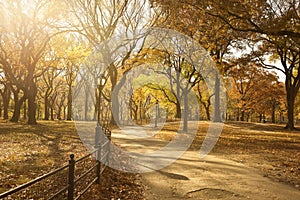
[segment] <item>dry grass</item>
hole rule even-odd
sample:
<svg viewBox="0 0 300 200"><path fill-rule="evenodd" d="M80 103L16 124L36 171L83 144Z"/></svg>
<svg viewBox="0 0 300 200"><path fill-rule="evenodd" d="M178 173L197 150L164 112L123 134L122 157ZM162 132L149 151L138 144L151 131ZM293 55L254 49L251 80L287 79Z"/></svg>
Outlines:
<svg viewBox="0 0 300 200"><path fill-rule="evenodd" d="M74 153L77 158L87 153L87 151L82 144L76 132L74 124L71 122L63 122L41 121L38 125L34 126L23 124L0 121L0 140L1 144L0 165L0 192L1 192L30 180L59 167L67 163L71 153Z"/></svg>
<svg viewBox="0 0 300 200"><path fill-rule="evenodd" d="M75 126L73 122L57 121L39 121L37 126L32 126L22 123L12 123L4 121L0 121L0 140L1 144L0 165L0 193L8 190L62 166L68 163L70 153L75 155L75 160L89 153L82 143L77 133ZM141 199L143 195L143 190L141 185L136 183L136 176L133 174L128 174L116 171L108 168L102 179L102 184L94 187L86 194L85 198L90 199L105 199L108 197L121 197L134 196L134 199ZM34 193L49 192L50 185L46 182L44 186L33 186L29 188L30 193ZM21 192L12 198L15 199L26 199ZM120 188L128 189L119 194ZM129 189L130 187L135 187L131 192ZM66 178L66 174L59 175ZM112 154L112 157L117 156Z"/></svg>

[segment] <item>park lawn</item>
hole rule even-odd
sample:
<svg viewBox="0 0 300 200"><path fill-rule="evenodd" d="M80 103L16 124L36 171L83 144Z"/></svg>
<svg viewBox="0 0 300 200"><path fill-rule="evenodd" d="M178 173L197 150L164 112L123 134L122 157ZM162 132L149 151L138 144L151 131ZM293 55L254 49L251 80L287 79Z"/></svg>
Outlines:
<svg viewBox="0 0 300 200"><path fill-rule="evenodd" d="M6 190L17 186L52 170L67 164L70 154L73 153L78 158L88 153L86 149L82 144L76 132L74 123L70 122L56 121L39 121L37 125L33 126L22 123L13 123L2 121L0 121L0 141L1 145L0 164L0 193Z"/></svg>
<svg viewBox="0 0 300 200"><path fill-rule="evenodd" d="M222 133L216 145L212 151L211 154L236 161L255 168L259 170L263 176L268 177L276 181L284 182L297 188L300 190L300 131L288 131L284 129L284 125L265 123L267 124L259 123L235 122L227 122L224 126ZM206 134L210 122L199 122L198 132L189 150L195 150L199 151ZM160 133L155 136L170 141L175 136L179 129L179 124L166 124Z"/></svg>
<svg viewBox="0 0 300 200"><path fill-rule="evenodd" d="M70 154L74 154L77 159L89 153L82 143L76 131L74 122L60 121L38 121L38 125L31 126L24 123L13 123L0 120L0 148L1 152L0 157L0 193L27 182L44 174L67 164L68 164ZM143 187L135 180L138 178L136 175L119 172L108 167L106 172L103 176L101 184L93 187L86 195L85 198L92 199L104 199L108 197L118 197L140 199L143 197ZM127 188L121 194L119 188ZM113 152L112 158L116 157ZM135 188L130 191L130 187ZM40 190L37 186L36 190Z"/></svg>

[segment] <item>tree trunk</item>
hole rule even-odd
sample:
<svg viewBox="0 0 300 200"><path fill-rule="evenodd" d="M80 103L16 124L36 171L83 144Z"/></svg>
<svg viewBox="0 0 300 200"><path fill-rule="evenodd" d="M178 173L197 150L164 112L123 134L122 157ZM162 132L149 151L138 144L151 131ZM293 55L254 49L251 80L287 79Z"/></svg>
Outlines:
<svg viewBox="0 0 300 200"><path fill-rule="evenodd" d="M0 99L0 118L2 115L2 109L3 111L2 106L2 101Z"/></svg>
<svg viewBox="0 0 300 200"><path fill-rule="evenodd" d="M183 132L187 132L188 130L188 114L189 110L188 105L188 92L187 90L183 90L184 100L184 119L183 128Z"/></svg>
<svg viewBox="0 0 300 200"><path fill-rule="evenodd" d="M207 120L210 121L211 119L210 114L210 110L209 112L210 107L208 106L204 106L206 113Z"/></svg>
<svg viewBox="0 0 300 200"><path fill-rule="evenodd" d="M14 110L13 115L10 121L13 122L18 122L20 117L20 107L21 109L20 101L16 99L14 99Z"/></svg>
<svg viewBox="0 0 300 200"><path fill-rule="evenodd" d="M241 121L245 121L245 112L246 111L242 110L241 115Z"/></svg>
<svg viewBox="0 0 300 200"><path fill-rule="evenodd" d="M8 110L10 99L10 95L11 93L8 87L6 86L4 90L3 94L2 98L3 96L3 119L7 120L9 118L8 114Z"/></svg>
<svg viewBox="0 0 300 200"><path fill-rule="evenodd" d="M27 119L27 106L26 101L24 101L23 106L24 106L23 109L23 119Z"/></svg>
<svg viewBox="0 0 300 200"><path fill-rule="evenodd" d="M276 112L276 105L274 106L273 104L272 111L272 123L276 123L275 110Z"/></svg>
<svg viewBox="0 0 300 200"><path fill-rule="evenodd" d="M59 105L58 109L57 118L59 120L63 119L62 118L61 115L62 109L62 105Z"/></svg>
<svg viewBox="0 0 300 200"><path fill-rule="evenodd" d="M175 118L179 118L180 120L181 116L181 106L180 101L176 95L176 111Z"/></svg>
<svg viewBox="0 0 300 200"><path fill-rule="evenodd" d="M46 92L44 99L44 120L49 120L49 102L47 93Z"/></svg>
<svg viewBox="0 0 300 200"><path fill-rule="evenodd" d="M214 111L214 116L213 121L216 122L221 122L221 118L220 105L220 79L218 75L218 72L216 72L215 79L215 94Z"/></svg>
<svg viewBox="0 0 300 200"><path fill-rule="evenodd" d="M4 101L3 104L3 119L7 120L9 118L8 113L9 101Z"/></svg>
<svg viewBox="0 0 300 200"><path fill-rule="evenodd" d="M127 78L125 74L119 82L120 83L116 84L113 88L112 99L112 117L111 122L112 124L116 124L119 123L120 119L120 112L119 97L119 93L121 89L125 83Z"/></svg>
<svg viewBox="0 0 300 200"><path fill-rule="evenodd" d="M66 119L66 106L63 106L63 119Z"/></svg>
<svg viewBox="0 0 300 200"><path fill-rule="evenodd" d="M51 120L54 121L54 110L52 106L51 106L50 110Z"/></svg>
<svg viewBox="0 0 300 200"><path fill-rule="evenodd" d="M96 86L95 91L95 95L94 110L93 121L97 121L98 119L97 120L98 110L99 102L99 98L97 90L98 90Z"/></svg>
<svg viewBox="0 0 300 200"><path fill-rule="evenodd" d="M138 115L138 109L134 109L132 110L133 112L133 117L134 121L137 121Z"/></svg>
<svg viewBox="0 0 300 200"><path fill-rule="evenodd" d="M176 101L176 113L175 118L179 118L179 120L182 116L181 109L181 104L180 99L181 101L180 89L181 85L180 84L180 74L177 70L176 75L176 93L175 97Z"/></svg>
<svg viewBox="0 0 300 200"><path fill-rule="evenodd" d="M89 93L89 89L87 85L85 85L85 101L84 116L84 120L87 121L88 119L88 107Z"/></svg>
<svg viewBox="0 0 300 200"><path fill-rule="evenodd" d="M287 107L288 113L288 120L285 129L292 130L294 130L295 129L294 124L294 106L296 94L293 87L292 88L291 78L288 76L287 75L285 83L286 89Z"/></svg>
<svg viewBox="0 0 300 200"><path fill-rule="evenodd" d="M13 92L14 96L14 110L13 115L10 121L13 122L17 122L19 121L21 112L20 113L22 103L26 100L26 96L24 94L20 100L18 96L19 94L18 90Z"/></svg>
<svg viewBox="0 0 300 200"><path fill-rule="evenodd" d="M18 99L14 99L14 110L13 115L10 121L13 122L18 122L20 117L20 113L21 105L20 101Z"/></svg>
<svg viewBox="0 0 300 200"><path fill-rule="evenodd" d="M263 114L259 114L259 122L262 122L263 118Z"/></svg>
<svg viewBox="0 0 300 200"><path fill-rule="evenodd" d="M68 88L68 98L67 102L68 100L67 109L67 120L70 121L72 120L72 85L69 85Z"/></svg>
<svg viewBox="0 0 300 200"><path fill-rule="evenodd" d="M36 107L37 107L35 102L37 93L37 88L36 84L32 81L30 84L30 86L28 92L28 121L27 123L31 125L35 125L37 124L36 119Z"/></svg>
<svg viewBox="0 0 300 200"><path fill-rule="evenodd" d="M295 129L294 122L294 106L295 98L293 94L290 94L293 92L289 91L291 92L287 92L287 103L288 107L287 105L288 113L288 120L285 128L289 130L293 130Z"/></svg>

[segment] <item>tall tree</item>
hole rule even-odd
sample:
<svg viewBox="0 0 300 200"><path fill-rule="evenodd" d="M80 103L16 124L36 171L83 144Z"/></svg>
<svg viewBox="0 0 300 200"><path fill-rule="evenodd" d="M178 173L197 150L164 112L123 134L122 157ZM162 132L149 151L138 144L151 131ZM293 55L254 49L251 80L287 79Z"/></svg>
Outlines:
<svg viewBox="0 0 300 200"><path fill-rule="evenodd" d="M219 1L212 1L211 8L208 13L224 21L232 30L247 33L251 33L256 40L252 43L253 50L257 51L257 46L261 45L260 51L253 54L257 56L259 61L265 65L265 67L274 69L282 72L285 76L286 99L288 108L288 121L286 127L288 129L294 129L294 114L295 98L300 86L300 75L299 71L300 61L300 31L299 26L300 20L300 16L299 12L300 8L300 3L296 0L265 0L261 1L255 0L248 1L244 0L234 1L236 0L223 0ZM281 66L267 64L262 55L269 55L272 54L281 62Z"/></svg>
<svg viewBox="0 0 300 200"><path fill-rule="evenodd" d="M47 69L40 68L39 63L44 54L48 49L48 45L53 35L57 34L57 30L53 28L50 24L53 25L57 20L53 14L55 3L41 0L32 1L30 5L26 1L19 0L15 1L6 1L1 4L1 11L6 13L5 18L2 22L3 24L0 28L0 37L1 41L0 46L0 62L6 77L10 81L14 95L15 105L12 121L18 121L20 114L20 110L21 104L27 100L28 106L28 124L36 124L36 98L38 89L37 88L37 78L43 74ZM19 92L22 91L22 97L19 99Z"/></svg>
<svg viewBox="0 0 300 200"><path fill-rule="evenodd" d="M210 8L209 3L210 1L201 2L192 0L177 1L157 0L152 0L164 10L168 18L166 21L165 26L185 34L192 38L205 48L210 54L219 70L215 75L214 109L214 114L213 119L216 123L222 121L221 116L220 101L221 79L221 75L225 74L229 66L225 64L231 53L232 46L239 46L236 41L242 36L231 31L229 26L222 22L223 21L208 14L205 10Z"/></svg>
<svg viewBox="0 0 300 200"><path fill-rule="evenodd" d="M139 1L141 0L119 0L105 1L75 0L70 3L74 10L74 14L76 17L75 24L77 31L86 37L90 42L94 48L99 50L99 45L101 44L100 58L102 59L102 68L101 75L108 71L106 79L110 79L107 82L111 87L110 91L115 91L116 95L121 87L121 81L118 85L118 69L122 67L124 63L130 56L136 47L138 42L138 38L130 37L133 35L140 32L143 28L151 27L158 17L158 15L155 10L150 8L147 0ZM119 113L119 99L111 97L116 96L111 94L108 100L112 102L113 106L117 113ZM112 119L112 124L119 120L119 115L117 114ZM128 38L122 38L116 39L121 36L122 37L128 36ZM96 84L97 80L94 81Z"/></svg>

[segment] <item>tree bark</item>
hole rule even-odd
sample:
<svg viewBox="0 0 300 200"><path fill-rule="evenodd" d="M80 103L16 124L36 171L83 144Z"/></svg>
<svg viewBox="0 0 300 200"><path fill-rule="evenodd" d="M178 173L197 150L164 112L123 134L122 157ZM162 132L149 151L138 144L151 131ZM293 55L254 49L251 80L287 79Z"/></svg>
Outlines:
<svg viewBox="0 0 300 200"><path fill-rule="evenodd" d="M207 120L210 121L211 119L210 115L209 106L204 106L206 113Z"/></svg>
<svg viewBox="0 0 300 200"><path fill-rule="evenodd" d="M295 96L296 96L293 91L292 88L287 88L287 103L288 119L285 129L292 130L296 129L295 128L294 123L294 110Z"/></svg>
<svg viewBox="0 0 300 200"><path fill-rule="evenodd" d="M68 96L67 103L68 101L67 108L67 120L70 121L72 120L72 85L69 85L68 88Z"/></svg>
<svg viewBox="0 0 300 200"><path fill-rule="evenodd" d="M54 110L52 106L50 109L50 116L52 121L54 121Z"/></svg>
<svg viewBox="0 0 300 200"><path fill-rule="evenodd" d="M24 101L23 106L23 119L25 119L26 121L27 117L27 106L26 101Z"/></svg>
<svg viewBox="0 0 300 200"><path fill-rule="evenodd" d="M89 93L89 88L87 84L85 84L85 101L84 116L84 120L87 121L88 119L88 107Z"/></svg>
<svg viewBox="0 0 300 200"><path fill-rule="evenodd" d="M47 93L46 92L44 99L44 120L49 120L49 101Z"/></svg>
<svg viewBox="0 0 300 200"><path fill-rule="evenodd" d="M245 121L245 111L243 109L241 112L241 121Z"/></svg>
<svg viewBox="0 0 300 200"><path fill-rule="evenodd" d="M179 118L180 119L182 114L181 113L181 106L180 101L176 95L176 99L175 97L176 101L176 111L175 118Z"/></svg>
<svg viewBox="0 0 300 200"><path fill-rule="evenodd" d="M19 121L21 112L20 113L22 103L26 100L26 96L24 95L23 95L20 100L19 97L19 90L15 90L17 91L13 91L14 99L14 110L13 115L10 121L13 122L17 122Z"/></svg>
<svg viewBox="0 0 300 200"><path fill-rule="evenodd" d="M8 110L10 99L10 94L11 94L10 90L6 85L3 94L2 92L3 104L3 119L7 120L9 118L8 114Z"/></svg>
<svg viewBox="0 0 300 200"><path fill-rule="evenodd" d="M185 88L185 90L183 90L184 100L184 119L183 128L183 132L187 132L188 130L188 115L189 111L188 104L188 92Z"/></svg>
<svg viewBox="0 0 300 200"><path fill-rule="evenodd" d="M35 125L37 124L36 119L36 110L37 106L35 101L36 99L37 92L37 88L36 84L32 81L31 81L28 92L28 121L27 123L31 125Z"/></svg>
<svg viewBox="0 0 300 200"><path fill-rule="evenodd" d="M220 79L218 73L219 72L216 72L215 79L215 94L214 111L214 116L213 121L216 122L221 122L221 118L220 103Z"/></svg>
<svg viewBox="0 0 300 200"><path fill-rule="evenodd" d="M115 80L111 82L115 82L115 84L112 89L113 89L112 92L112 111L111 124L117 125L116 124L120 121L119 117L120 119L119 113L120 115L119 95L119 93L121 89L125 83L127 78L125 73L122 78L119 82L120 83L116 84L116 80Z"/></svg>
<svg viewBox="0 0 300 200"><path fill-rule="evenodd" d="M272 123L276 123L275 110L276 112L276 103L274 103L274 105L272 107Z"/></svg>

